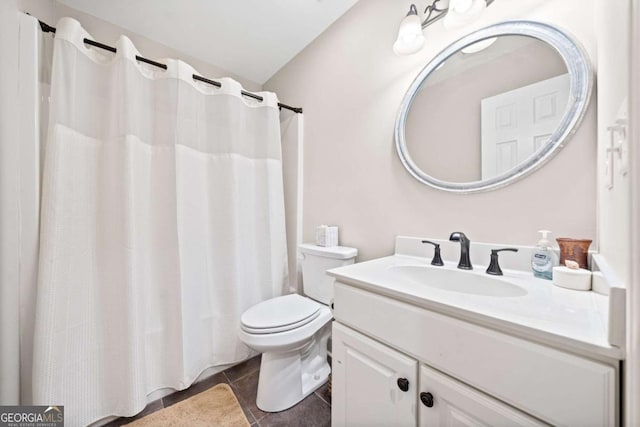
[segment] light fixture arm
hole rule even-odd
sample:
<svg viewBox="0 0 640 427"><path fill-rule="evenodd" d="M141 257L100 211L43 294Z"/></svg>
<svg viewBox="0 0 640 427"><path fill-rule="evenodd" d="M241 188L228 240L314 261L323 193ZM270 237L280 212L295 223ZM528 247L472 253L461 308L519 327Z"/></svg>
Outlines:
<svg viewBox="0 0 640 427"><path fill-rule="evenodd" d="M421 24L423 29L445 16L448 9L446 8L441 9L436 5L442 0L433 0L432 4L428 5L423 12L426 16L425 20ZM433 12L438 13L432 19Z"/></svg>
<svg viewBox="0 0 640 427"><path fill-rule="evenodd" d="M422 21L415 4L411 4L408 12L401 22L396 40L393 45L393 51L398 55L410 55L419 51L424 46L424 29L433 23L444 17L443 23L444 29L459 28L478 18L493 0L450 0L446 8L439 6L440 0L428 0L429 5L424 10L424 15L427 17Z"/></svg>
<svg viewBox="0 0 640 427"><path fill-rule="evenodd" d="M447 14L448 8L439 8L437 4L442 0L434 0L431 4L426 7L423 13L427 15L421 25L423 29L442 18ZM487 7L495 0L485 0ZM412 4L411 7L415 9L415 5ZM438 15L434 15L435 12Z"/></svg>

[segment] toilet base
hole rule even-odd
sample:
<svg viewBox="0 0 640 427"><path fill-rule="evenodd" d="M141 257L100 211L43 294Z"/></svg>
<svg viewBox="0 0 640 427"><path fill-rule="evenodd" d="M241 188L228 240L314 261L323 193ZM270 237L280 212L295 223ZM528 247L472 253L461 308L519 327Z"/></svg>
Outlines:
<svg viewBox="0 0 640 427"><path fill-rule="evenodd" d="M304 348L284 353L266 352L262 354L256 403L258 408L266 412L279 412L290 408L312 393L327 382L331 370L327 360L327 341L330 331L330 323L318 332L311 343Z"/></svg>

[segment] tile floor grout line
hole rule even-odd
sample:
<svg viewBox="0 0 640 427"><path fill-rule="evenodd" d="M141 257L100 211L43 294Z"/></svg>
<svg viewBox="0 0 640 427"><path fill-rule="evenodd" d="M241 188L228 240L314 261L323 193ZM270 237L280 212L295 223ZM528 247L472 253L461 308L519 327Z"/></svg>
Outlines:
<svg viewBox="0 0 640 427"><path fill-rule="evenodd" d="M256 423L259 424L259 421L265 418L268 414L261 414L263 415L259 418L256 417L251 410L252 409L248 409L252 414Z"/></svg>
<svg viewBox="0 0 640 427"><path fill-rule="evenodd" d="M331 403L326 400L325 400L317 391L313 393L319 398L319 399L330 407L331 407Z"/></svg>
<svg viewBox="0 0 640 427"><path fill-rule="evenodd" d="M255 370L250 372L242 376L237 378L232 382L230 380L230 383L234 383L239 381L256 372L258 369Z"/></svg>
<svg viewBox="0 0 640 427"><path fill-rule="evenodd" d="M229 378L230 383L234 383L256 372L257 370L258 372L260 368L259 367L239 377L232 381ZM226 371L222 371L223 373ZM225 375L226 377L226 374Z"/></svg>
<svg viewBox="0 0 640 427"><path fill-rule="evenodd" d="M240 403L241 409L246 409L246 410L252 417L255 423L258 423L258 419L251 409L248 404L243 397L242 398L234 387L235 383L229 383L230 386L239 403Z"/></svg>

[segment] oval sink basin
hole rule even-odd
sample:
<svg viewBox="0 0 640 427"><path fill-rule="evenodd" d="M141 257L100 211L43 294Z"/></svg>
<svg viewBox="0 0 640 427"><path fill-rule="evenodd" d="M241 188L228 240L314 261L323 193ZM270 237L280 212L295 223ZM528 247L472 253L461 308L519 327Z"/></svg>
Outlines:
<svg viewBox="0 0 640 427"><path fill-rule="evenodd" d="M523 296L527 294L526 290L504 279L482 274L475 273L466 271L454 270L443 267L419 266L395 266L389 267L389 271L398 275L399 279L404 279L422 285L443 290L445 291L484 296L499 297L512 297Z"/></svg>

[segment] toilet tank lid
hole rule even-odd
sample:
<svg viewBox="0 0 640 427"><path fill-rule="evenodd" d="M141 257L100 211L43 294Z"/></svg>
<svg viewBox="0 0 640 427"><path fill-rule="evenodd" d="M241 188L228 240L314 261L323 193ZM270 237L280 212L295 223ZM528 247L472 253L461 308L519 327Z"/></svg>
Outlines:
<svg viewBox="0 0 640 427"><path fill-rule="evenodd" d="M307 243L297 245L301 253L327 257L329 258L342 259L350 259L356 257L358 252L356 248L341 246L325 247Z"/></svg>

